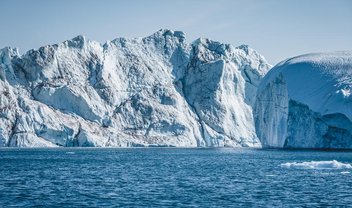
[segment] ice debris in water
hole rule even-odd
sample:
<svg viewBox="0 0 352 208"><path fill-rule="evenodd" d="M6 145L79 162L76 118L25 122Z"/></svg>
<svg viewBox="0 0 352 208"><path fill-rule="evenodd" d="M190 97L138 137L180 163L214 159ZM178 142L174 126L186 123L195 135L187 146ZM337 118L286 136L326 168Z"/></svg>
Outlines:
<svg viewBox="0 0 352 208"><path fill-rule="evenodd" d="M319 161L301 162L290 162L281 164L280 166L285 168L289 168L308 169L352 169L352 165L351 164L339 162L335 160L331 160L333 161Z"/></svg>

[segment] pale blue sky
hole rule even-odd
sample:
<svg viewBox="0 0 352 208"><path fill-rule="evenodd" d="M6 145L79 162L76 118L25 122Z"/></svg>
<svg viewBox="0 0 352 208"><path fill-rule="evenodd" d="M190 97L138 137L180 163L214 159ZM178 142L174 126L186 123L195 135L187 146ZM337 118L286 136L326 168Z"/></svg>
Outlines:
<svg viewBox="0 0 352 208"><path fill-rule="evenodd" d="M0 49L6 46L19 47L21 54L32 48L38 48L43 45L57 43L74 37L79 34L85 35L89 39L103 42L119 37L143 37L151 34L162 28L185 31L189 43L200 36L235 45L247 44L265 56L270 63L275 64L283 59L305 53L311 52L345 50L352 50L352 0L213 0L169 0L129 0L123 1L111 0L0 0Z"/></svg>

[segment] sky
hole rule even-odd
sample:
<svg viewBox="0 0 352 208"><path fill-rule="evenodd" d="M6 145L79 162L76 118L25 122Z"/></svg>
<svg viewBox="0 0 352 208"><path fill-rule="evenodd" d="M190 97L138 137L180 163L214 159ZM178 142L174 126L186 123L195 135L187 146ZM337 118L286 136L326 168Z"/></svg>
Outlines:
<svg viewBox="0 0 352 208"><path fill-rule="evenodd" d="M79 35L85 35L88 39L98 41L102 43L120 37L144 37L152 34L160 29L180 30L186 33L186 38L189 43L200 37L207 38L236 46L246 44L258 51L273 65L287 58L311 52L323 52L345 50L352 50L352 0L176 0L86 0L0 0L0 49L7 46L18 47L21 54L32 48L38 48L44 45L59 43Z"/></svg>

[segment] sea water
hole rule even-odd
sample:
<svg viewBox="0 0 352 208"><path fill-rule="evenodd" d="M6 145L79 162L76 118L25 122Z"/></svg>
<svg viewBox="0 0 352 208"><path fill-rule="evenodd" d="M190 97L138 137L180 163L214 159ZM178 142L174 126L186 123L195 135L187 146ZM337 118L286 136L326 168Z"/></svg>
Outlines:
<svg viewBox="0 0 352 208"><path fill-rule="evenodd" d="M218 148L191 149L165 148L106 149L94 148L60 148L56 149L0 149L0 207L18 206L29 207L79 207L83 206L94 207L250 207L351 206L352 202L352 152L300 151Z"/></svg>

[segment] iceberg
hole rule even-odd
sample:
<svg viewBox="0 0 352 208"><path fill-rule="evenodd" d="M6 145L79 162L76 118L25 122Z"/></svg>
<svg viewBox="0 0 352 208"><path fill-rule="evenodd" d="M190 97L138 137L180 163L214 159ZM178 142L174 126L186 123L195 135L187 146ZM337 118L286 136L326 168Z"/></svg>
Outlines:
<svg viewBox="0 0 352 208"><path fill-rule="evenodd" d="M346 51L341 52L308 54L288 59L280 63L271 69L263 79L258 88L256 102L254 108L254 112L256 131L258 137L261 141L263 147L276 148L295 148L352 149L352 97L351 93L352 85L352 52Z"/></svg>
<svg viewBox="0 0 352 208"><path fill-rule="evenodd" d="M130 147L153 146L184 147L224 146L243 147L257 147L261 145L256 135L252 110L258 85L266 73L271 67L259 53L245 45L236 47L207 39L199 39L191 43L187 43L183 32L163 29L145 38L119 38L102 44L79 36L58 44L43 46L20 55L17 49L5 48L0 50L0 147L83 147Z"/></svg>

